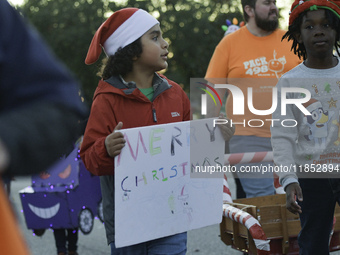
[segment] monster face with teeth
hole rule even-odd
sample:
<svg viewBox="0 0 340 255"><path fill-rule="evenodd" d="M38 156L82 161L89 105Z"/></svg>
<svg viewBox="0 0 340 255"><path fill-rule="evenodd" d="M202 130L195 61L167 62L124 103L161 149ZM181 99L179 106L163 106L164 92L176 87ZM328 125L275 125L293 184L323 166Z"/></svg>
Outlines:
<svg viewBox="0 0 340 255"><path fill-rule="evenodd" d="M79 227L82 232L86 234L92 230L93 222L93 217L98 214L101 203L101 196L99 178L90 174L86 169L83 163L78 157L78 147L66 157L62 159L52 167L41 173L32 177L32 185L20 191L20 195L26 222L28 229L69 228L75 228Z"/></svg>

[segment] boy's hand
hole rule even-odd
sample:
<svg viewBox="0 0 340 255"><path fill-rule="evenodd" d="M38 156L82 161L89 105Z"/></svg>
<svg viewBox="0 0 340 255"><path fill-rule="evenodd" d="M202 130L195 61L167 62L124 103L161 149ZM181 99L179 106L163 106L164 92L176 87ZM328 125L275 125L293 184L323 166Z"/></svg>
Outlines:
<svg viewBox="0 0 340 255"><path fill-rule="evenodd" d="M297 204L296 199L296 197L299 201L303 201L302 191L298 183L290 183L286 188L286 206L289 211L295 214L298 213L302 213L301 207Z"/></svg>
<svg viewBox="0 0 340 255"><path fill-rule="evenodd" d="M122 122L119 122L112 133L106 137L105 142L105 147L109 156L113 158L119 154L120 154L121 150L125 145L125 141L126 142L122 133L120 132L116 132L116 130L120 130L122 128L123 124Z"/></svg>
<svg viewBox="0 0 340 255"><path fill-rule="evenodd" d="M218 127L219 127L223 137L225 141L229 141L233 135L235 131L235 126L231 126L230 122L227 118L228 122L229 123L223 124L219 124ZM220 114L219 119L226 119L226 117L222 114Z"/></svg>

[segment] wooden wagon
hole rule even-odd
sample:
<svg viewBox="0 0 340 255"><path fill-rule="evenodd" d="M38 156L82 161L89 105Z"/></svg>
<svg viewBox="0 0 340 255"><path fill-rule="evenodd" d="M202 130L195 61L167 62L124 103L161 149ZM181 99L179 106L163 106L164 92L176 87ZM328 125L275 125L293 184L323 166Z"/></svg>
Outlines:
<svg viewBox="0 0 340 255"><path fill-rule="evenodd" d="M283 254L292 255L299 254L299 249L297 241L297 236L300 230L300 223L298 215L290 213L286 208L286 194L279 194L277 195L267 196L234 200L233 203L229 203L224 206L228 210L229 215L224 216L220 226L220 233L221 239L226 245L230 245L235 249L253 254L262 254L279 255ZM330 251L340 250L340 208L337 204L335 211L335 218L334 231L330 243ZM239 218L243 211L250 218L252 218L251 223L258 222L260 226L254 231L249 231L249 224L241 224ZM259 240L268 248L259 249L258 241L254 235L258 235L262 230L267 241Z"/></svg>

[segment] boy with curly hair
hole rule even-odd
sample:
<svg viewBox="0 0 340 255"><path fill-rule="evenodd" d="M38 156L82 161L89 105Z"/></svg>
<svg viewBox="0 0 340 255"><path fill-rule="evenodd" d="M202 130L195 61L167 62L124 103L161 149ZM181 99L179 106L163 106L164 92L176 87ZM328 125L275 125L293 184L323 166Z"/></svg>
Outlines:
<svg viewBox="0 0 340 255"><path fill-rule="evenodd" d="M186 94L178 84L157 73L161 70L167 68L168 44L164 39L158 21L144 10L133 8L126 8L116 12L103 23L94 36L85 61L88 64L92 64L98 59L102 45L108 57L105 61L100 73L101 79L95 92L91 112L85 132L80 154L87 169L96 175L101 175L101 186L102 190L105 226L108 242L111 247L111 254L186 254L187 233L182 233L130 246L116 249L114 241L114 157L118 155L125 144L124 136L118 130L122 128L130 128L190 120L190 103ZM225 126L224 132L221 126L222 133L226 137L233 135L233 130ZM174 112L178 114L170 114Z"/></svg>
<svg viewBox="0 0 340 255"><path fill-rule="evenodd" d="M280 173L280 181L286 192L287 202L287 209L292 212L300 214L301 231L298 237L298 241L300 248L300 254L329 254L329 240L332 229L335 204L340 201L340 179L337 179L340 159L340 151L337 145L338 138L338 130L334 124L338 123L340 106L337 102L339 97L340 67L339 58L333 54L334 47L339 55L340 7L340 1L314 0L295 0L292 6L289 21L289 31L282 37L293 41L292 46L293 52L305 61L282 76L277 85L278 91L283 89L300 87L308 90L311 96L310 100L303 104L304 108L311 114L305 114L295 105L289 103L286 107L286 115L281 114L280 94L278 98L278 106L272 117L277 120L275 125L271 128L274 157L275 164L292 171ZM307 94L297 93L287 93L287 99L297 99L304 98ZM296 124L289 127L278 124L287 119L295 120Z"/></svg>

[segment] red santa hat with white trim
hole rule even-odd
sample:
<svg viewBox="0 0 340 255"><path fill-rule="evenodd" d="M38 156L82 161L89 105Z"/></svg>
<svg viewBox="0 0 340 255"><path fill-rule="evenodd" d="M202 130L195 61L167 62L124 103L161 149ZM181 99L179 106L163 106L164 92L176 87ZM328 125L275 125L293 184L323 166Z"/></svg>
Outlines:
<svg viewBox="0 0 340 255"><path fill-rule="evenodd" d="M107 56L111 56L115 54L119 48L123 48L133 42L139 38L146 32L155 25L160 23L151 15L147 12L141 9L135 8L125 8L115 12L99 27L94 36L90 45L85 61L87 65L95 63L98 59L103 49Z"/></svg>

